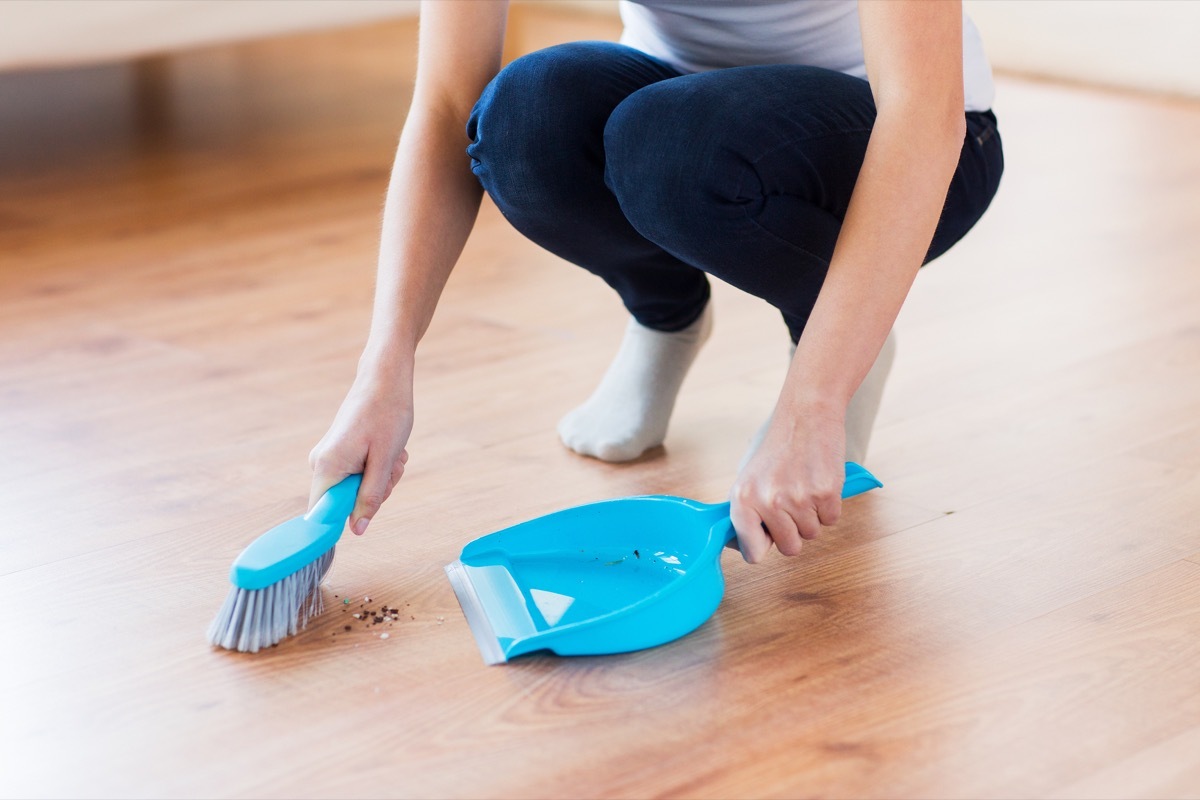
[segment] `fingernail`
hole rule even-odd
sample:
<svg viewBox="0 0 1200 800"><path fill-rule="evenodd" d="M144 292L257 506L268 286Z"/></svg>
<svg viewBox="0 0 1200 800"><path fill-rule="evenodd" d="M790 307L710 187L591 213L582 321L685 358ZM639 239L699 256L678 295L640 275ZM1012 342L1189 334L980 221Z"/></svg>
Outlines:
<svg viewBox="0 0 1200 800"><path fill-rule="evenodd" d="M367 527L370 522L370 518L362 517L353 525L353 530L356 535L363 535Z"/></svg>

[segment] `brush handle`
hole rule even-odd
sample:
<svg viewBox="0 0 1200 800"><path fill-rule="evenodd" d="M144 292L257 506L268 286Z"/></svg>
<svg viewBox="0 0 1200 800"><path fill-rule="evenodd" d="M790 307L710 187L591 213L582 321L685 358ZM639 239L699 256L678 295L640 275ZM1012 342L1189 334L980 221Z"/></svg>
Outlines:
<svg viewBox="0 0 1200 800"><path fill-rule="evenodd" d="M275 527L258 537L239 554L231 567L230 579L234 586L247 590L260 590L277 583L315 561L329 551L339 540L355 502L362 475L355 474L348 477L329 489L306 515L291 520Z"/></svg>
<svg viewBox="0 0 1200 800"><path fill-rule="evenodd" d="M353 510L362 478L361 474L355 474L347 477L327 490L313 507L303 518L307 521L329 526L343 526Z"/></svg>
<svg viewBox="0 0 1200 800"><path fill-rule="evenodd" d="M845 462L845 478L841 495L843 500L883 486L881 482L868 470L855 462ZM736 540L736 532L731 524L725 536L725 543L727 544ZM731 504L727 502L714 507L714 511L719 508L724 517L728 517Z"/></svg>

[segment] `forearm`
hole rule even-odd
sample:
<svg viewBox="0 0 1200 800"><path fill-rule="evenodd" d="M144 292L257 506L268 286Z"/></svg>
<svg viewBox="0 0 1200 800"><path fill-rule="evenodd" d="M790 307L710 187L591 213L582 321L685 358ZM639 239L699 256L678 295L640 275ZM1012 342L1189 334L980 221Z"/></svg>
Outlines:
<svg viewBox="0 0 1200 800"><path fill-rule="evenodd" d="M466 149L465 124L433 109L414 109L401 137L385 201L372 325L364 357L373 367L410 373L416 345L429 326L437 301L474 225L483 191L470 169Z"/></svg>
<svg viewBox="0 0 1200 800"><path fill-rule="evenodd" d="M964 122L960 112L933 114L916 107L878 116L827 275L796 352L779 402L784 413L842 416L849 401L873 363L896 317L930 245L960 153Z"/></svg>
<svg viewBox="0 0 1200 800"><path fill-rule="evenodd" d="M799 554L803 539L815 538L822 527L836 524L840 515L848 405L876 359L930 245L960 155L965 134L962 62L962 5L952 2L900 3L889 0L859 0L859 18L865 63L877 113L868 145L821 291L804 329L766 436L740 474L732 490L731 515L743 554L751 563L761 559L774 541L782 554Z"/></svg>
<svg viewBox="0 0 1200 800"><path fill-rule="evenodd" d="M411 382L414 349L430 324L436 303L464 246L478 212L482 190L469 168L465 127L471 107L500 67L508 0L453 2L440 1L421 4L418 71L413 101L399 143L385 203L372 325L362 364L375 374L394 374Z"/></svg>

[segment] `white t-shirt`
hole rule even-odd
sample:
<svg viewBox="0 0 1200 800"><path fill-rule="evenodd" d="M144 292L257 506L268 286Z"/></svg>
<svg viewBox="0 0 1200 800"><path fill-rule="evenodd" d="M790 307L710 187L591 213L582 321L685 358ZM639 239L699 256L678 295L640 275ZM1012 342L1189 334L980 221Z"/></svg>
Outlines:
<svg viewBox="0 0 1200 800"><path fill-rule="evenodd" d="M685 72L698 72L727 67L764 64L801 64L826 68L866 79L866 74L856 0L620 0L620 12L625 27L620 42L658 58ZM963 35L965 111L986 111L992 107L994 92L991 70L976 26L963 14Z"/></svg>

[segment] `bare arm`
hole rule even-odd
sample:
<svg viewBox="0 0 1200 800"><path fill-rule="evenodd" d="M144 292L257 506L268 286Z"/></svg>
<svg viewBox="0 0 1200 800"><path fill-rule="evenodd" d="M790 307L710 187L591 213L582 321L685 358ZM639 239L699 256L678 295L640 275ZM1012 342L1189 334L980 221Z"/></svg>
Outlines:
<svg viewBox="0 0 1200 800"><path fill-rule="evenodd" d="M436 302L464 246L478 211L483 190L470 170L465 150L468 143L465 131L470 110L500 66L508 0L426 0L422 3L417 80L411 108L400 140L386 199L373 319L367 354L388 363L411 360L412 352L431 321Z"/></svg>
<svg viewBox="0 0 1200 800"><path fill-rule="evenodd" d="M774 542L783 554L796 555L804 539L814 538L822 525L833 525L840 514L845 414L849 400L869 370L895 320L931 242L959 156L965 131L962 61L962 10L959 2L859 0L860 18L866 65L878 115L824 285L796 350L766 439L735 484L733 519L746 560L758 561ZM766 523L770 539L759 524Z"/></svg>
<svg viewBox="0 0 1200 800"><path fill-rule="evenodd" d="M351 473L363 472L364 478L351 520L351 529L360 534L401 477L407 457L406 445L413 425L412 381L416 346L430 324L438 300L475 222L483 191L469 168L465 128L472 106L500 67L508 0L425 0L421 7L418 67L414 96L398 146L385 203L371 329L356 378L333 423L309 457L314 469L310 505L329 487Z"/></svg>

